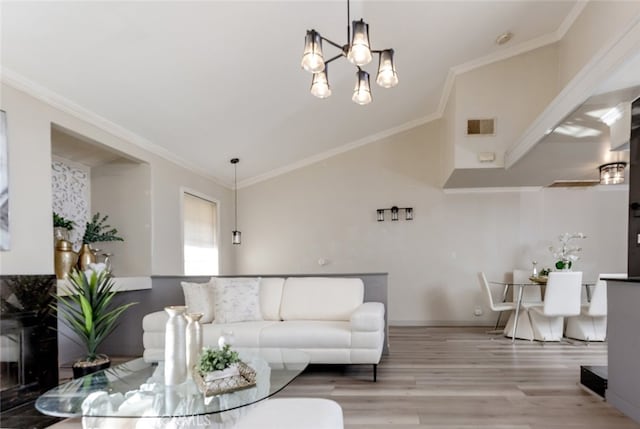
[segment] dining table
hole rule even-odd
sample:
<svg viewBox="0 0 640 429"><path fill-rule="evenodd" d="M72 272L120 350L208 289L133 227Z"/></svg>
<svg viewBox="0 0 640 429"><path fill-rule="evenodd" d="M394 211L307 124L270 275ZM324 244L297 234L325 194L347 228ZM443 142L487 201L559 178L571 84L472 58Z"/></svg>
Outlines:
<svg viewBox="0 0 640 429"><path fill-rule="evenodd" d="M515 299L516 303L513 326L511 334L512 342L515 342L520 310L523 308L523 304L522 300L524 287L541 286L546 285L548 278L545 276L529 276L529 282L497 282L491 281L490 283L501 285L503 286L502 302L506 302L508 295L509 287L513 290L513 295ZM581 283L585 288L587 302L591 302L591 286L595 285L595 281L590 281ZM517 292L513 289L517 287Z"/></svg>

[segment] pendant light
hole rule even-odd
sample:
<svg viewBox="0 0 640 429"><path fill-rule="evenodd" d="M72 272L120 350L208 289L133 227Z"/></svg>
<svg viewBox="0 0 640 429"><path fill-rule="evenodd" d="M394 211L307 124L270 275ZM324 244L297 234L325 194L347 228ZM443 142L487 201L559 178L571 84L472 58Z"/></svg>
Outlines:
<svg viewBox="0 0 640 429"><path fill-rule="evenodd" d="M238 205L237 204L237 165L239 162L239 158L233 158L229 161L234 165L234 197L235 201L234 205L235 209L234 224L234 229L232 232L232 244L237 245L241 245L241 233L237 227L237 209Z"/></svg>
<svg viewBox="0 0 640 429"><path fill-rule="evenodd" d="M398 76L394 65L394 49L375 50L371 49L369 37L369 25L362 19L355 21L351 21L350 14L350 1L347 0L347 43L342 45L323 37L315 30L307 30L305 38L304 52L301 63L303 69L313 74L310 92L318 98L328 98L331 94L326 65L342 56L357 67L357 80L352 99L356 103L362 105L369 104L372 100L369 78L369 73L360 68L370 63L374 53L379 54L379 62L376 83L383 88L390 88L398 85ZM341 52L325 61L322 45L324 41Z"/></svg>
<svg viewBox="0 0 640 429"><path fill-rule="evenodd" d="M370 103L372 100L371 92L370 88L369 75L366 71L359 69L356 75L357 77L356 84L354 88L354 92L352 98L353 101L358 104L363 105Z"/></svg>

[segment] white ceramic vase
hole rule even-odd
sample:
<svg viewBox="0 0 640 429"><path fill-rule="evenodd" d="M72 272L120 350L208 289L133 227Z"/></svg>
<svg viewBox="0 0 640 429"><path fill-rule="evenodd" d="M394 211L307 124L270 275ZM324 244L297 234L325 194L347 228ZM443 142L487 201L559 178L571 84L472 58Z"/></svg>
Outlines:
<svg viewBox="0 0 640 429"><path fill-rule="evenodd" d="M166 324L165 333L165 359L164 363L165 377L165 385L175 385L180 384L186 381L187 375L186 344L186 330L187 322L185 316L187 306L169 306L164 309L169 315L169 319Z"/></svg>
<svg viewBox="0 0 640 429"><path fill-rule="evenodd" d="M187 373L187 377L189 377L193 368L197 364L199 355L202 349L203 338L202 335L202 328L199 320L203 317L203 313L189 313L185 315L187 319L186 336L186 351Z"/></svg>

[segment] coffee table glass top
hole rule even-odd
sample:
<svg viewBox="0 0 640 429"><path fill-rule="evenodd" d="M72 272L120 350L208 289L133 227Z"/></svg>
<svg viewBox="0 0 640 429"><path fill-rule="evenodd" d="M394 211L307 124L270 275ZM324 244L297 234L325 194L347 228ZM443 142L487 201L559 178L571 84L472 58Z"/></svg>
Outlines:
<svg viewBox="0 0 640 429"><path fill-rule="evenodd" d="M98 417L176 417L212 414L230 410L251 404L271 396L281 390L300 374L308 364L309 358L306 353L292 349L237 349L241 359L256 371L256 386L242 390L206 398L191 379L177 386L164 386L164 366L162 362L158 364L147 363L141 358L65 383L45 393L36 400L36 408L44 414L61 417L93 416Z"/></svg>

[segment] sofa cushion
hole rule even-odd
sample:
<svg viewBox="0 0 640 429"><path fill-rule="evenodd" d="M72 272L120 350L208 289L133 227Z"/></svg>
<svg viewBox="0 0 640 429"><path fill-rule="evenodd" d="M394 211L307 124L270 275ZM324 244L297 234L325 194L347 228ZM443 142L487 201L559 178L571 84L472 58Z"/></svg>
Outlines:
<svg viewBox="0 0 640 429"><path fill-rule="evenodd" d="M216 278L215 305L215 323L220 324L262 320L259 295L260 289L260 278Z"/></svg>
<svg viewBox="0 0 640 429"><path fill-rule="evenodd" d="M211 323L214 319L214 314L215 294L213 278L209 282L205 283L180 282L182 287L185 299L185 304L187 307L189 313L200 313L204 315L201 319L201 323Z"/></svg>
<svg viewBox="0 0 640 429"><path fill-rule="evenodd" d="M260 347L301 348L349 348L351 344L351 334L349 322L337 321L285 321L281 322L274 322L274 324L263 328L260 337Z"/></svg>
<svg viewBox="0 0 640 429"><path fill-rule="evenodd" d="M283 287L285 279L283 278L266 278L262 277L260 283L260 307L263 319L266 320L280 320L280 307Z"/></svg>
<svg viewBox="0 0 640 429"><path fill-rule="evenodd" d="M362 280L358 278L297 278L289 277L284 284L280 314L282 320L332 320L349 321L353 311L363 303L364 293L364 286Z"/></svg>

